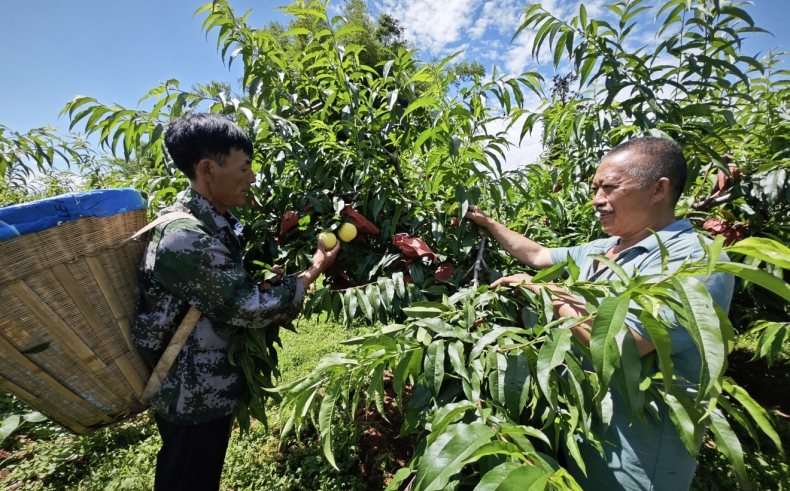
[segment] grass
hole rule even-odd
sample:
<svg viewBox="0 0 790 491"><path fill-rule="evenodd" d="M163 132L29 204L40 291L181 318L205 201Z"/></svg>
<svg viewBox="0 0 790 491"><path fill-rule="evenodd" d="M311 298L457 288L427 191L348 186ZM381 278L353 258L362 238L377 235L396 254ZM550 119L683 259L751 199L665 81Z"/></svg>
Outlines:
<svg viewBox="0 0 790 491"><path fill-rule="evenodd" d="M150 490L153 486L155 460L161 441L150 413L144 413L131 420L83 437L75 437L51 423L27 424L0 446L0 483L6 490L76 490L80 491L127 490ZM278 437L281 423L274 407L269 411L271 431L267 434L261 425L254 425L248 435L233 434L226 459L221 488L226 491L255 490L339 490L364 491L368 483L359 476L353 438L336 442L335 452L340 472L334 470L325 460L317 436L309 429L298 439L291 437L281 443ZM297 325L297 333L283 331L280 364L283 384L295 380L309 373L323 355L345 349L338 342L371 330L361 325L348 330L335 323L315 319L308 322L303 320ZM736 430L743 443L747 469L755 490L790 490L790 465L765 436L755 443L744 431ZM712 441L705 440L692 489L698 491L739 489L726 460L715 448ZM28 412L24 405L8 394L0 393L0 414ZM790 421L776 417L777 429L783 441L790 439ZM777 362L787 367L786 376L790 379L790 347ZM747 350L754 347L752 340L740 339L736 349ZM338 437L355 433L342 430L335 433Z"/></svg>

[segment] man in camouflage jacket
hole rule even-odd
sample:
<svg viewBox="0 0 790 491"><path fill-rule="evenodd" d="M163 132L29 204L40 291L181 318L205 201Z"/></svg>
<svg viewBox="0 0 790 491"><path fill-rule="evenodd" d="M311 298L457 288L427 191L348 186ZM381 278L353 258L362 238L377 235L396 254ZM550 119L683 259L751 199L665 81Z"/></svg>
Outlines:
<svg viewBox="0 0 790 491"><path fill-rule="evenodd" d="M227 209L243 204L255 177L250 167L253 150L250 140L239 127L219 115L195 114L175 120L165 134L165 144L175 164L190 179L190 188L180 195L174 205L163 210L160 215L176 211L189 213L194 219L181 218L158 226L152 230L141 267L141 297L132 333L134 342L143 358L151 367L155 366L191 305L197 308L202 315L152 401L163 445L157 457L156 490L218 490L233 414L246 383L240 367L231 365L229 358L230 336L238 328L264 328L274 322L293 320L300 313L306 289L334 260L339 246L328 252L320 245L311 268L295 276L281 277L282 270L274 267L277 281L270 288L260 289L242 266L242 251L238 236L243 226Z"/></svg>

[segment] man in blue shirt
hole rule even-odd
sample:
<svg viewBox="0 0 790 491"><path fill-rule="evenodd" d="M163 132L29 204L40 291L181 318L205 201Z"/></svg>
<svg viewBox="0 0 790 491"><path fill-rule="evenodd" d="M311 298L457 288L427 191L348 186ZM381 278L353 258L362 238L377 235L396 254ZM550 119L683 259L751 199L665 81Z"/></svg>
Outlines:
<svg viewBox="0 0 790 491"><path fill-rule="evenodd" d="M591 258L590 254L601 254L616 262L631 276L637 269L642 275L661 274L662 262L658 241L651 231L656 231L669 254L668 272L673 273L686 260L693 261L703 257L704 251L689 221L676 219L674 209L686 183L687 167L681 148L670 140L643 136L625 142L606 155L598 167L592 185L594 206L603 231L612 237L569 248L546 248L487 217L478 207L471 207L466 216L491 234L509 253L533 269L546 268L572 257L580 269L580 280L608 279L614 274L607 266ZM631 419L625 402L617 391L610 388L614 412L608 428L598 425L604 441L604 457L592 446L581 444L580 449L586 468L586 475L569 459L570 471L584 489L593 491L619 489L652 491L689 489L696 467L696 461L683 444L664 404L660 404L660 422L649 421L647 426ZM680 326L668 331L672 344L671 356L676 374L695 384L699 383L701 356L688 332ZM734 279L731 275L715 274L702 280L714 300L726 313L733 293ZM584 317L588 315L583 302L556 286L549 286L555 292L554 309L557 315L567 317ZM650 337L636 316L629 313L626 322L635 340L640 357L655 350ZM496 280L491 286L522 284L536 292L545 285L533 285L529 274L516 274ZM573 335L589 347L592 320L572 328Z"/></svg>

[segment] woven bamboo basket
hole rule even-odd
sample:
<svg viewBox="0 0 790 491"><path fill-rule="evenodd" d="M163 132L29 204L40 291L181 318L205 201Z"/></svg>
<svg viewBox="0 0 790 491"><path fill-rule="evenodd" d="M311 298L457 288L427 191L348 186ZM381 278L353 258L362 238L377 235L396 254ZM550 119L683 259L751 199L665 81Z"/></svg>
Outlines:
<svg viewBox="0 0 790 491"><path fill-rule="evenodd" d="M145 210L136 210L101 218L85 217L51 228L0 242L0 387L15 395L46 416L77 434L85 434L145 410L139 399L149 375L148 369L131 342L131 322L139 295L137 273L146 241L137 241L116 249L118 243L146 225Z"/></svg>

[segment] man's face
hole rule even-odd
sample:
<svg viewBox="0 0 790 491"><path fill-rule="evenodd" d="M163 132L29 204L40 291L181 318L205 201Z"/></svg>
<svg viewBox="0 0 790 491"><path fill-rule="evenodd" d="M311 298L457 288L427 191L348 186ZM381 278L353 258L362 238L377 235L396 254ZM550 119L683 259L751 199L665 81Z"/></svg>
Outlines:
<svg viewBox="0 0 790 491"><path fill-rule="evenodd" d="M222 213L226 212L231 207L243 205L251 186L257 180L251 168L251 159L242 150L234 150L225 160L223 166L215 162L212 173L211 193L213 197L213 206Z"/></svg>
<svg viewBox="0 0 790 491"><path fill-rule="evenodd" d="M640 165L632 156L632 152L626 152L613 157L605 157L597 169L592 186L594 194L593 204L596 210L604 232L612 236L627 237L643 232L656 219L653 201L655 185L651 185L644 189L639 189L637 180L623 171L629 166Z"/></svg>

